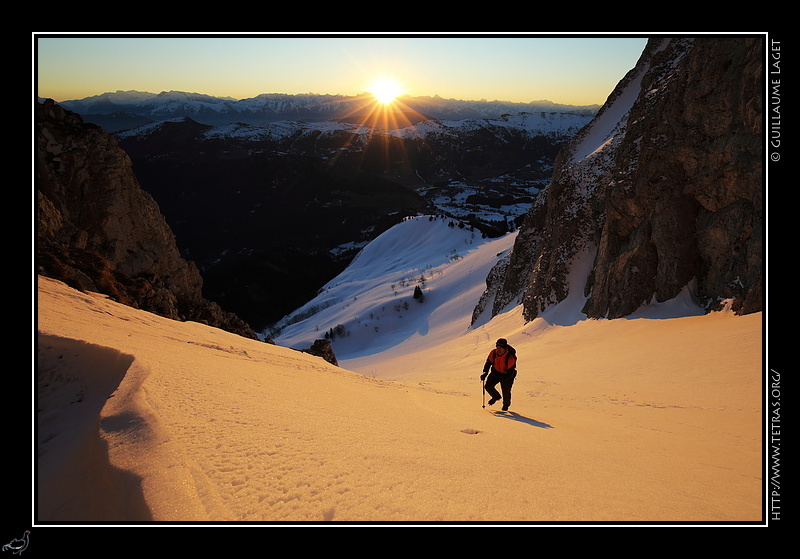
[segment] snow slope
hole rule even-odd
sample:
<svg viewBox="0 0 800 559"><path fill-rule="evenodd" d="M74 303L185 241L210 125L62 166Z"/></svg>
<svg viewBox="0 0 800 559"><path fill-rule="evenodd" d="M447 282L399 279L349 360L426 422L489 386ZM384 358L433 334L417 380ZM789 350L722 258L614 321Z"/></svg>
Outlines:
<svg viewBox="0 0 800 559"><path fill-rule="evenodd" d="M484 287L489 270L513 245L515 234L510 234L498 239L483 239L480 232L458 227L450 219L421 216L408 219L381 235L362 249L345 271L323 287L319 295L278 325L282 330L275 343L297 348L309 347L312 342L339 326L342 332L332 337L332 344L338 360L345 361L394 347L401 343L409 343L417 347L427 347L463 334L469 325L469 316ZM425 300L420 302L413 297L416 286L420 286Z"/></svg>
<svg viewBox="0 0 800 559"><path fill-rule="evenodd" d="M645 309L648 319L582 320L569 305L526 324L516 307L471 330L467 325L490 264L511 245L512 237L480 241L444 223L420 218L404 223L366 248L350 269L319 296L331 306L286 329L279 342L303 345L332 324L346 324L352 335L334 341L341 367L288 348L245 339L200 324L175 322L114 303L103 296L80 293L47 278L38 278L37 406L38 519L67 523L72 520L281 522L447 522L465 521L528 522L632 521L750 522L762 519L762 457L761 314L736 317L727 312L695 317L682 300ZM500 417L484 407L478 373L496 337L507 337L520 353L519 373L510 415ZM410 310L399 317L393 307L378 318L378 311L396 298L390 285L419 274L427 270L426 300L419 304L410 295L410 283L396 296L410 300ZM364 344L352 333L358 328L374 333Z"/></svg>

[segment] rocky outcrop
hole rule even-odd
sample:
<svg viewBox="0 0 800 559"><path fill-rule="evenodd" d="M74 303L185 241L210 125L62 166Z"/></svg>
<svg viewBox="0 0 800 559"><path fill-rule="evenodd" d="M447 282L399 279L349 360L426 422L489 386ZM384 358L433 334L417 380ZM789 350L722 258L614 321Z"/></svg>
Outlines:
<svg viewBox="0 0 800 559"><path fill-rule="evenodd" d="M526 320L531 320L577 291L585 300L582 313L591 318L614 318L627 316L646 303L668 301L688 289L696 301L710 310L724 300L733 301L734 310L744 314L763 309L763 242L764 217L762 176L763 38L663 38L650 40L635 68L620 83L594 120L559 155L551 183L540 194L525 219L510 257L502 264L502 273L491 275L487 291L473 318L485 310L494 314L512 303L522 303Z"/></svg>
<svg viewBox="0 0 800 559"><path fill-rule="evenodd" d="M337 367L338 363L330 341L326 339L318 339L313 342L311 348L300 350L301 352L310 354L321 358Z"/></svg>
<svg viewBox="0 0 800 559"><path fill-rule="evenodd" d="M36 265L38 273L61 280L78 289L105 293L122 303L174 319L201 322L252 338L256 337L251 328L237 317L202 297L202 279L196 267L182 258L177 248L174 236L151 196L141 189L131 169L131 161L114 139L95 125L84 123L81 118L50 101L36 104L36 178L37 214Z"/></svg>

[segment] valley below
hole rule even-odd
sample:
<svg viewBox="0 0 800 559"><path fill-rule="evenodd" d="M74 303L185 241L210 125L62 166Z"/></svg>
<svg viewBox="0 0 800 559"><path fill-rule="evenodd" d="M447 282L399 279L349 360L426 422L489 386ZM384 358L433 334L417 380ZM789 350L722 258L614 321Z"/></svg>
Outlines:
<svg viewBox="0 0 800 559"><path fill-rule="evenodd" d="M214 127L186 119L168 121L118 133L120 145L132 159L134 173L144 189L154 197L174 233L183 256L197 264L204 277L204 294L261 331L313 297L324 284L338 274L366 243L407 217L420 214L442 215L492 238L517 228L537 192L547 184L557 150L591 117L572 114L544 113L478 121L425 121L395 130L376 129L355 124L285 122L256 125L233 124Z"/></svg>

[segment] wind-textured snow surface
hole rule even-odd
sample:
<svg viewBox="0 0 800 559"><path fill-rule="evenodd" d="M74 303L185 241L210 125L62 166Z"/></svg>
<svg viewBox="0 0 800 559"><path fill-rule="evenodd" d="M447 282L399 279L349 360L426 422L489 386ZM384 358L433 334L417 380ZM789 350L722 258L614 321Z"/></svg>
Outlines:
<svg viewBox="0 0 800 559"><path fill-rule="evenodd" d="M762 519L762 314L738 317L726 312L700 316L682 299L642 309L647 318L588 320L575 313L581 302L567 301L527 324L515 307L472 329L468 326L490 264L511 247L513 235L487 241L437 219L417 218L398 225L368 245L348 270L330 284L314 304L327 307L285 328L276 345L245 339L201 324L172 321L38 277L36 521L64 524L80 521L270 523L418 523L757 522ZM520 357L510 414L486 408L478 375L497 337L507 337ZM285 346L304 345L333 325L342 324L350 335L334 339L341 367ZM411 282L426 274L423 302L414 299ZM409 310L395 311L394 301L408 301Z"/></svg>

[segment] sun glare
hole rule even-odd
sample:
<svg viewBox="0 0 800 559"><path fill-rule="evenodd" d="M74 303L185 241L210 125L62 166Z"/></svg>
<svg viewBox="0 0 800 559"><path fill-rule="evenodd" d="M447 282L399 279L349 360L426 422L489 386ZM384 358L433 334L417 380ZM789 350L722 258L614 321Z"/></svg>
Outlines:
<svg viewBox="0 0 800 559"><path fill-rule="evenodd" d="M390 78L382 78L372 83L369 91L375 98L378 102L385 105L394 102L397 97L402 94L402 88L398 82Z"/></svg>

